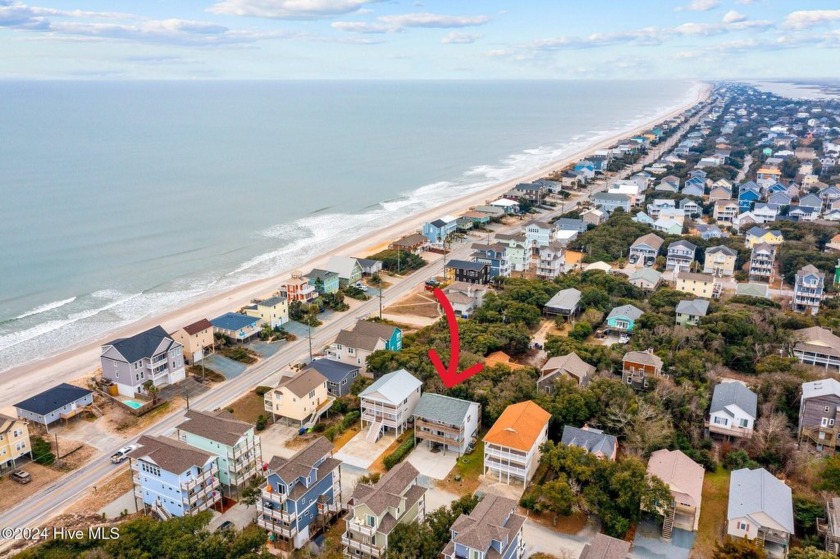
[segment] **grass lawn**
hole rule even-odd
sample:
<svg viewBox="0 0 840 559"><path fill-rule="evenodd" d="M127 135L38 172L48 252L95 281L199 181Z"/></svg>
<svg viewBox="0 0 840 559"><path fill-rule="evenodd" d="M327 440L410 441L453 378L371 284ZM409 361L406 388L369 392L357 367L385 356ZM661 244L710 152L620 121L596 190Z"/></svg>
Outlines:
<svg viewBox="0 0 840 559"><path fill-rule="evenodd" d="M217 353L218 353L230 359L247 364L254 364L258 359L258 355L252 350L239 346L227 347L217 349Z"/></svg>
<svg viewBox="0 0 840 559"><path fill-rule="evenodd" d="M457 461L455 466L446 479L438 483L439 487L461 495L472 494L477 489L480 484L479 477L483 472L483 441L479 438L476 442L475 448L471 454L460 457ZM455 481L457 476L460 476L460 481Z"/></svg>
<svg viewBox="0 0 840 559"><path fill-rule="evenodd" d="M258 417L264 414L268 415L264 408L264 397L257 395L253 390L231 404L224 409L230 409L236 419L252 424L256 423Z"/></svg>
<svg viewBox="0 0 840 559"><path fill-rule="evenodd" d="M198 379L203 377L211 382L224 382L226 378L214 370L207 367L203 367L200 365L191 365L187 367L187 372L192 376Z"/></svg>
<svg viewBox="0 0 840 559"><path fill-rule="evenodd" d="M706 472L703 486L701 512L697 536L691 557L712 557L716 542L721 539L722 524L725 520L727 515L728 496L730 472L720 466L715 473Z"/></svg>

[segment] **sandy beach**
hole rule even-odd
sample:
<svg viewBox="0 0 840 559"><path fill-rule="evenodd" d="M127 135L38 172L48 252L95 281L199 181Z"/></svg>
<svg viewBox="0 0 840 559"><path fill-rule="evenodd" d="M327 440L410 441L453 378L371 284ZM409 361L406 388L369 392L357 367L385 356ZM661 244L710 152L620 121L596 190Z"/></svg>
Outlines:
<svg viewBox="0 0 840 559"><path fill-rule="evenodd" d="M8 407L53 385L89 375L98 367L101 344L113 338L125 337L160 324L169 332L203 318L211 318L240 307L252 300L276 291L292 270L288 270L283 274L241 285L222 293L203 296L185 302L184 307L148 316L109 333L107 337L78 345L58 354L0 373L3 382L0 388L0 411L8 411ZM699 102L709 97L712 87L708 84L701 84L694 99L668 113L632 129L623 131L584 148L525 176L498 184L478 192L454 199L444 204L378 230L362 239L344 244L300 266L303 271L316 267L323 267L331 255L367 256L406 234L414 232L425 222L446 214L456 214L496 198L520 182L529 182L577 161L595 150L612 146L622 139L648 129L657 123L672 118Z"/></svg>

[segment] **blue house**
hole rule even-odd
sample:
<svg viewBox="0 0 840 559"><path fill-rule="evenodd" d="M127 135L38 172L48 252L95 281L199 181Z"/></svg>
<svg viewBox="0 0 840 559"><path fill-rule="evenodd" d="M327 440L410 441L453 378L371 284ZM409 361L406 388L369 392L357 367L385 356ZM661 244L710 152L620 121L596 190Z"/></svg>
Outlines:
<svg viewBox="0 0 840 559"><path fill-rule="evenodd" d="M350 389L360 373L360 366L341 362L330 359L315 359L307 365L307 368L315 369L327 379L327 385L328 393L333 396L338 397L344 396L350 393Z"/></svg>
<svg viewBox="0 0 840 559"><path fill-rule="evenodd" d="M751 210L756 201L760 200L761 196L759 191L747 188L747 189L742 187L739 191L738 199L739 209L740 212L746 212Z"/></svg>
<svg viewBox="0 0 840 559"><path fill-rule="evenodd" d="M444 242L448 236L456 231L457 227L457 217L447 215L433 221L424 223L422 233L431 243L440 244Z"/></svg>
<svg viewBox="0 0 840 559"><path fill-rule="evenodd" d="M516 513L517 504L514 500L490 494L486 494L469 515L462 514L451 526L451 541L443 548L444 559L478 558L517 559L524 556L525 545L522 535L522 527L526 519Z"/></svg>
<svg viewBox="0 0 840 559"><path fill-rule="evenodd" d="M781 192L787 192L787 187L779 183L776 183L772 185L767 189L768 195Z"/></svg>
<svg viewBox="0 0 840 559"><path fill-rule="evenodd" d="M693 177L686 181L681 191L683 195L690 196L697 196L702 197L705 192L705 183L704 179L697 177Z"/></svg>
<svg viewBox="0 0 840 559"><path fill-rule="evenodd" d="M215 318L210 321L214 328L214 332L230 337L231 339L243 342L248 340L259 333L260 327L260 318L232 312L229 312L225 314Z"/></svg>
<svg viewBox="0 0 840 559"><path fill-rule="evenodd" d="M309 284L316 288L316 290L320 295L335 293L340 289L340 281L339 274L335 272L321 269L313 269L305 275Z"/></svg>
<svg viewBox="0 0 840 559"><path fill-rule="evenodd" d="M490 266L490 277L509 277L511 274L511 264L510 260L507 256L507 246L500 243L489 245L476 243L471 247L475 252L472 253L472 258L474 262L485 263Z"/></svg>
<svg viewBox="0 0 840 559"><path fill-rule="evenodd" d="M630 332L635 328L635 323L645 312L632 305L624 305L612 309L607 318L607 322L609 329L625 332Z"/></svg>
<svg viewBox="0 0 840 559"><path fill-rule="evenodd" d="M332 516L337 515L341 510L340 471L341 461L332 457L333 445L325 437L319 437L289 458L274 457L269 463L267 476L256 504L258 525L270 532L269 538L290 550L302 548L310 539L310 534L327 524Z"/></svg>
<svg viewBox="0 0 840 559"><path fill-rule="evenodd" d="M163 519L193 515L208 509L221 500L219 470L215 454L193 447L180 441L160 436L143 436L138 440L139 448L129 454L133 479L135 498L139 498L143 505Z"/></svg>

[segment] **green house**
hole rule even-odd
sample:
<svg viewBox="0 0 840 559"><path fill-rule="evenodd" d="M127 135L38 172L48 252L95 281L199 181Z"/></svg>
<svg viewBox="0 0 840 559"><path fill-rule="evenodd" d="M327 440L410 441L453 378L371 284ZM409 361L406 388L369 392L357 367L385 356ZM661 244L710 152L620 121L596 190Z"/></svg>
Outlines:
<svg viewBox="0 0 840 559"><path fill-rule="evenodd" d="M336 273L331 271L319 269L312 269L305 277L307 278L309 285L312 285L320 295L334 293L339 290L340 284L339 275Z"/></svg>

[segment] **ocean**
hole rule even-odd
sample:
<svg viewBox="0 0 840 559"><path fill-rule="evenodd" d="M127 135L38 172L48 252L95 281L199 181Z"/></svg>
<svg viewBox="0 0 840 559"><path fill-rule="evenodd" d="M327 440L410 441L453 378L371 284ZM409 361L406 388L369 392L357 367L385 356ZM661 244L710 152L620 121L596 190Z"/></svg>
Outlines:
<svg viewBox="0 0 840 559"><path fill-rule="evenodd" d="M0 372L92 339L106 342L108 331L202 295L289 270L319 252L456 197L525 174L614 132L663 113L693 97L699 84L683 81L389 82L385 81L217 82L28 82L0 81L0 261Z"/></svg>

